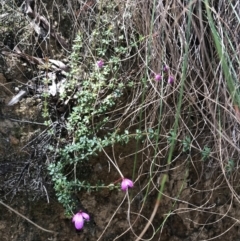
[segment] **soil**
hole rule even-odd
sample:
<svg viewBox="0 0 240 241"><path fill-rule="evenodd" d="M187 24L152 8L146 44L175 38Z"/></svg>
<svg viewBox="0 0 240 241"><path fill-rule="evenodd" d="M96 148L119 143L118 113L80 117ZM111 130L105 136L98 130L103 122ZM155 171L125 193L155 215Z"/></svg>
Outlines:
<svg viewBox="0 0 240 241"><path fill-rule="evenodd" d="M15 195L12 201L5 200L10 206L43 228L57 232L57 234L47 233L37 228L19 216L0 205L0 228L1 240L5 241L14 240L38 241L47 240L59 240L63 241L72 240L87 240L91 241L96 240L135 240L133 233L129 228L129 224L127 218L128 203L123 192L113 191L107 191L95 193L79 193L79 197L84 210L90 214L91 222L87 223L82 231L75 231L74 227L71 220L64 217L64 211L52 193L48 204L46 197L35 200L30 200L26 193ZM240 213L236 203L229 203L228 193L221 189L221 194L217 195L213 193L211 200L215 199L216 203L208 202L208 211L197 210L191 209L187 203L181 202L176 203L174 207L175 213L171 214L161 230L152 240L206 240L220 234L222 235L214 240L239 240L239 225L231 219L231 216L238 217ZM137 212L141 209L142 194L137 194L137 190L132 190L129 195L135 197L131 204L131 222L133 231L138 235L146 224L146 219L140 217L136 222ZM164 197L153 221L154 228L162 226L160 226L173 205L175 201ZM181 189L184 182L178 174L175 178L168 182L168 187L165 195L173 196ZM142 213L146 218L150 217L152 211L155 203L156 193L149 195L144 211ZM192 195L192 204L200 205L201 200L208 200L202 196ZM188 200L191 195L191 191L186 185L181 195ZM154 232L151 226L144 238L150 238ZM226 234L222 234L229 228L231 228ZM222 217L226 212L229 217ZM115 179L109 174L109 179ZM219 211L211 213L210 210Z"/></svg>

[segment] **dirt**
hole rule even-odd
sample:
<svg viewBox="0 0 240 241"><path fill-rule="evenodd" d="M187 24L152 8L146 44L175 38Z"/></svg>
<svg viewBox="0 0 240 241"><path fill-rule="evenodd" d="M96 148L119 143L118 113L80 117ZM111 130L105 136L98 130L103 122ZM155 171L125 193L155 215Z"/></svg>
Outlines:
<svg viewBox="0 0 240 241"><path fill-rule="evenodd" d="M123 192L113 191L106 191L95 193L79 193L79 197L84 208L84 210L90 214L91 222L87 223L82 231L75 231L74 227L70 219L64 217L64 212L61 206L55 199L54 195L50 195L50 202L47 204L47 199L42 198L36 201L32 200L24 194L15 196L12 202L7 201L11 207L27 217L32 221L44 228L58 233L57 235L42 231L14 213L0 205L0 228L1 240L27 240L31 241L50 240L73 240L135 240L133 233L130 230L124 234L125 231L129 229L129 224L127 218L128 203ZM240 214L237 207L233 208L236 203L228 203L227 192L224 196L224 189L221 195L216 197L214 194L212 199L217 198L215 203L209 202L205 210L195 210L186 203L180 201L174 205L175 214L170 215L161 231L151 240L205 240L218 235L222 235L214 240L238 240L239 234L240 236L238 223L233 227L225 235L221 234L235 223L229 218L220 217L229 210L228 215L238 217ZM141 198L137 197L138 186L130 192L130 197L135 195L135 199L131 204L131 218L132 228L138 235L146 224L146 219L140 218L136 221L137 213L141 206ZM155 228L159 227L175 202L170 199L164 197L153 221ZM179 177L170 181L165 195L169 195L174 196L181 188L184 183ZM155 203L156 193L149 195L145 208L141 214L148 218L151 214ZM191 192L187 186L181 194L187 201L191 195ZM153 233L153 229L151 227L144 238L150 238ZM199 197L195 197L192 201L199 205ZM215 212L209 213L212 209L219 210L219 215ZM203 195L200 200L204 200ZM217 208L212 208L217 205ZM134 220L136 222L133 226Z"/></svg>

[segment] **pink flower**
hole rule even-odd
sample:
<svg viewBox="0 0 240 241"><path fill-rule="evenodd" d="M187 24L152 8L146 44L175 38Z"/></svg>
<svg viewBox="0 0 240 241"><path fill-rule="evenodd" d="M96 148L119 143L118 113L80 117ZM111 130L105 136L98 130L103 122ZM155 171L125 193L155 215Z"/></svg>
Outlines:
<svg viewBox="0 0 240 241"><path fill-rule="evenodd" d="M169 66L167 65L165 65L163 69L165 71L163 72L168 72L169 70Z"/></svg>
<svg viewBox="0 0 240 241"><path fill-rule="evenodd" d="M87 213L80 211L74 215L72 219L72 221L75 225L75 228L78 230L82 229L84 225L84 221L86 220L88 221L90 220L90 216Z"/></svg>
<svg viewBox="0 0 240 241"><path fill-rule="evenodd" d="M131 179L124 178L122 179L121 188L124 192L125 191L129 188L132 188L134 185L133 181L129 180Z"/></svg>
<svg viewBox="0 0 240 241"><path fill-rule="evenodd" d="M160 81L162 78L160 74L155 74L155 78L154 76L155 81Z"/></svg>
<svg viewBox="0 0 240 241"><path fill-rule="evenodd" d="M103 60L99 60L98 62L97 60L97 64L98 68L102 68L104 65L104 61Z"/></svg>
<svg viewBox="0 0 240 241"><path fill-rule="evenodd" d="M169 76L168 81L169 84L173 84L174 82L174 77L173 76Z"/></svg>

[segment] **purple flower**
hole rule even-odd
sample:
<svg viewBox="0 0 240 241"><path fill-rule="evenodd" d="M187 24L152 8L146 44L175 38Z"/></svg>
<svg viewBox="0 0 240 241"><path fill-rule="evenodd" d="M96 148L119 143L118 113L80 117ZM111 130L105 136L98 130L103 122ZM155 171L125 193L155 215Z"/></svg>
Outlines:
<svg viewBox="0 0 240 241"><path fill-rule="evenodd" d="M165 65L163 69L165 71L163 72L168 72L169 70L169 66L167 65Z"/></svg>
<svg viewBox="0 0 240 241"><path fill-rule="evenodd" d="M75 225L75 228L78 230L82 229L84 225L84 221L86 220L88 221L90 220L90 216L87 213L80 211L74 215L72 219L72 221Z"/></svg>
<svg viewBox="0 0 240 241"><path fill-rule="evenodd" d="M97 60L97 64L98 68L102 68L104 65L104 61L103 60L99 60L98 62Z"/></svg>
<svg viewBox="0 0 240 241"><path fill-rule="evenodd" d="M155 74L155 78L154 76L155 81L160 81L162 78L160 74Z"/></svg>
<svg viewBox="0 0 240 241"><path fill-rule="evenodd" d="M173 84L174 82L174 77L173 76L169 76L168 81L169 84Z"/></svg>
<svg viewBox="0 0 240 241"><path fill-rule="evenodd" d="M122 179L121 188L124 192L125 191L129 188L132 188L134 186L133 181L129 180L131 179L124 178Z"/></svg>

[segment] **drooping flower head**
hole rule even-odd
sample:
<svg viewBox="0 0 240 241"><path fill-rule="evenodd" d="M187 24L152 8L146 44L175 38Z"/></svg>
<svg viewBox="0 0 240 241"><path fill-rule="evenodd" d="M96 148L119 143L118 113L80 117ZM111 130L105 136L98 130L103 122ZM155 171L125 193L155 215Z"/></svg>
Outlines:
<svg viewBox="0 0 240 241"><path fill-rule="evenodd" d="M169 76L168 81L169 84L173 84L174 82L174 77L173 76Z"/></svg>
<svg viewBox="0 0 240 241"><path fill-rule="evenodd" d="M104 65L104 61L103 60L99 60L98 62L97 60L97 64L98 68L102 68Z"/></svg>
<svg viewBox="0 0 240 241"><path fill-rule="evenodd" d="M156 81L160 81L162 78L160 74L155 74L154 78L155 80Z"/></svg>
<svg viewBox="0 0 240 241"><path fill-rule="evenodd" d="M125 191L129 188L132 188L134 185L133 181L129 179L125 178L123 178L121 184L121 188L124 192Z"/></svg>
<svg viewBox="0 0 240 241"><path fill-rule="evenodd" d="M80 211L74 215L72 219L73 224L74 222L75 227L77 230L81 230L83 228L85 219L87 221L91 220L90 219L90 217L87 213Z"/></svg>

